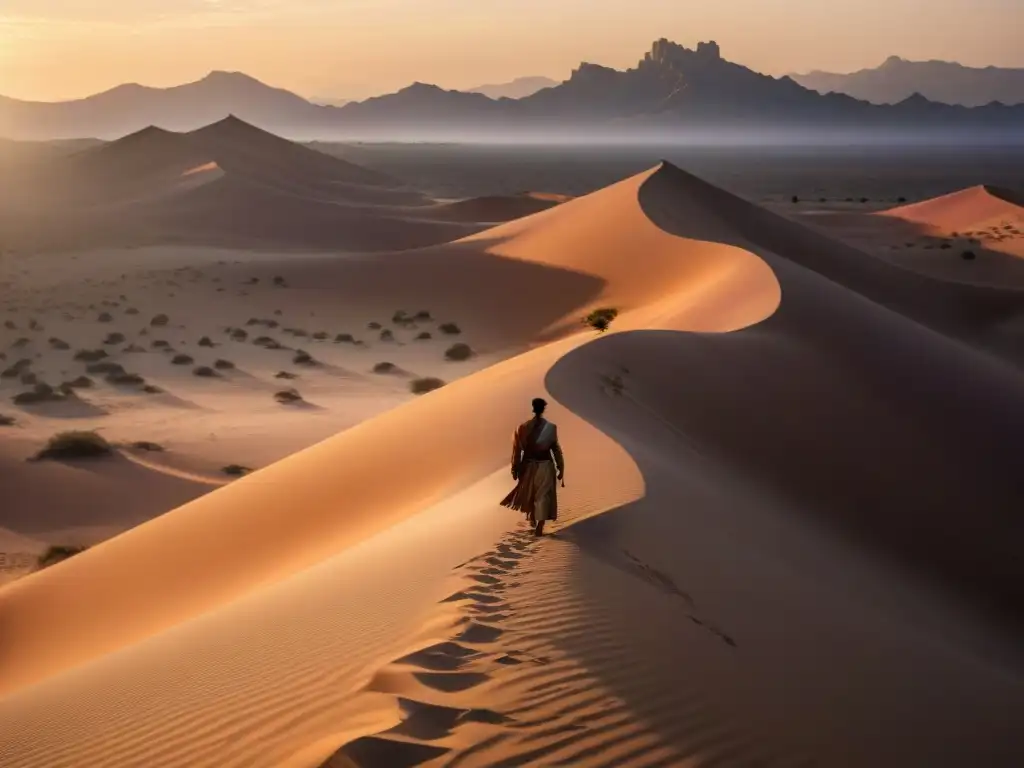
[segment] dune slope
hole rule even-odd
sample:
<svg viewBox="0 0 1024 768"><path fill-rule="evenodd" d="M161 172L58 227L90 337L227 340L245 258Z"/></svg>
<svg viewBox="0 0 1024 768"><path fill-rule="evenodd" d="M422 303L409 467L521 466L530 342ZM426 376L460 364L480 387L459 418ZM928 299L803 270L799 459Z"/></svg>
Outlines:
<svg viewBox="0 0 1024 768"><path fill-rule="evenodd" d="M1014 716L1024 701L1024 665L956 600L963 594L997 612L1020 603L1023 580L1012 543L1019 538L1020 467L1013 446L1024 428L1020 373L948 336L974 330L1013 308L1012 297L996 291L963 293L972 304L941 316L932 281L901 278L860 254L736 200L667 165L606 189L447 246L414 254L428 264L463 259L476 262L477 291L512 309L515 297L535 298L538 283L508 278L575 275L579 293L551 295L545 318L525 331L501 312L480 313L495 342L536 347L355 428L0 591L3 644L0 710L6 765L28 766L45 754L49 764L338 766L651 765L1016 765L1023 756ZM570 461L558 535L537 542L501 533L515 517L494 507L506 489L508 437L529 398L547 392ZM580 332L577 317L598 303L623 310L607 337Z"/></svg>

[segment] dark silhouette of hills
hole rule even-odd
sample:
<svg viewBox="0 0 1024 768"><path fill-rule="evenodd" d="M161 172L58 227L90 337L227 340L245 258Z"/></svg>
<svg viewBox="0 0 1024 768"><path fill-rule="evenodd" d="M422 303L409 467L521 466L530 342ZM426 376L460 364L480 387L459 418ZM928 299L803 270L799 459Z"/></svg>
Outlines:
<svg viewBox="0 0 1024 768"><path fill-rule="evenodd" d="M1009 105L1024 104L1024 68L969 67L953 62L935 60L927 61L909 61L893 55L880 66L845 74L816 71L790 76L798 83L821 93L837 92L877 104L895 104L917 93L930 100L952 105L975 107L997 102Z"/></svg>
<svg viewBox="0 0 1024 768"><path fill-rule="evenodd" d="M877 105L842 94L820 94L787 77L773 78L725 60L715 42L701 43L693 50L659 39L636 67L623 71L588 63L581 64L565 82L517 99L493 99L483 94L444 89L419 82L393 93L339 106L321 106L239 74L215 73L200 81L166 90L127 86L75 102L45 104L0 101L0 133L15 137L48 138L125 135L150 124L184 131L231 114L271 131L297 139L442 140L473 138L549 140L559 138L684 140L797 141L955 141L1024 140L1024 107L995 103L973 108L937 103L917 93L892 105Z"/></svg>

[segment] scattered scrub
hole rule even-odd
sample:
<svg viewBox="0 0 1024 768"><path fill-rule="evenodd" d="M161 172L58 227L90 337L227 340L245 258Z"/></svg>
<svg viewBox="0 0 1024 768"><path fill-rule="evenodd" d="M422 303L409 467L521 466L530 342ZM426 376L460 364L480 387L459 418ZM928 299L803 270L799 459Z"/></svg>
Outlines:
<svg viewBox="0 0 1024 768"><path fill-rule="evenodd" d="M425 377L415 379L410 382L410 390L413 394L420 395L430 392L445 386L445 382L439 378L433 377Z"/></svg>
<svg viewBox="0 0 1024 768"><path fill-rule="evenodd" d="M108 383L119 386L140 386L146 383L142 375L128 372L122 371L110 373L105 379Z"/></svg>
<svg viewBox="0 0 1024 768"><path fill-rule="evenodd" d="M461 333L461 328L457 324L450 322L439 325L438 330L442 333L448 335L457 335Z"/></svg>
<svg viewBox="0 0 1024 768"><path fill-rule="evenodd" d="M972 250L964 250L961 254L961 259L968 261L972 261L976 259L976 253Z"/></svg>
<svg viewBox="0 0 1024 768"><path fill-rule="evenodd" d="M37 560L36 569L41 570L50 567L70 558L85 551L86 547L74 546L50 545L45 552L38 556Z"/></svg>
<svg viewBox="0 0 1024 768"><path fill-rule="evenodd" d="M236 464L232 464L222 468L222 472L226 475L237 477L241 477L254 471L250 468Z"/></svg>
<svg viewBox="0 0 1024 768"><path fill-rule="evenodd" d="M248 338L248 334L245 330L241 329L235 329L231 332L230 336L233 340L240 341L244 341Z"/></svg>
<svg viewBox="0 0 1024 768"><path fill-rule="evenodd" d="M217 359L214 364L214 368L218 370L232 370L236 368L235 364L231 361L224 359Z"/></svg>
<svg viewBox="0 0 1024 768"><path fill-rule="evenodd" d="M275 400L282 404L287 404L301 402L303 399L299 392L293 388L279 391L274 394Z"/></svg>
<svg viewBox="0 0 1024 768"><path fill-rule="evenodd" d="M126 339L125 334L118 332L112 332L104 339L103 344L107 345L111 345L123 343Z"/></svg>
<svg viewBox="0 0 1024 768"><path fill-rule="evenodd" d="M97 321L101 323L108 323L113 321L113 318L111 314L107 312L101 312L97 317Z"/></svg>
<svg viewBox="0 0 1024 768"><path fill-rule="evenodd" d="M172 365L189 365L193 363L194 359L190 356L186 354L178 354L173 357L171 361Z"/></svg>
<svg viewBox="0 0 1024 768"><path fill-rule="evenodd" d="M101 362L89 364L86 368L87 373L109 375L121 374L125 373L124 367L118 363L110 361Z"/></svg>
<svg viewBox="0 0 1024 768"><path fill-rule="evenodd" d="M214 378L219 377L219 374L212 368L208 366L198 366L192 371L194 376L206 378Z"/></svg>
<svg viewBox="0 0 1024 768"><path fill-rule="evenodd" d="M463 361L467 360L473 356L473 351L466 343L457 343L448 348L445 352L445 358L450 361Z"/></svg>
<svg viewBox="0 0 1024 768"><path fill-rule="evenodd" d="M414 339L420 341L432 339L432 333L424 331L419 333Z"/></svg>
<svg viewBox="0 0 1024 768"><path fill-rule="evenodd" d="M346 333L340 333L335 336L334 343L354 343L355 339L353 335Z"/></svg>
<svg viewBox="0 0 1024 768"><path fill-rule="evenodd" d="M105 350L99 349L95 350L79 350L74 356L74 360L89 363L96 362L109 356Z"/></svg>
<svg viewBox="0 0 1024 768"><path fill-rule="evenodd" d="M64 351L70 349L70 345L66 342L58 338L54 337L49 339L49 343L52 348L56 350Z"/></svg>
<svg viewBox="0 0 1024 768"><path fill-rule="evenodd" d="M45 447L34 456L35 460L57 460L104 457L113 454L113 448L104 437L94 431L65 431L57 434L50 438Z"/></svg>
<svg viewBox="0 0 1024 768"><path fill-rule="evenodd" d="M157 443L146 441L137 441L132 443L131 442L131 447L137 450L141 450L149 452L164 452L164 447Z"/></svg>
<svg viewBox="0 0 1024 768"><path fill-rule="evenodd" d="M0 414L0 426L11 426L15 424L15 418L11 417L4 414Z"/></svg>
<svg viewBox="0 0 1024 768"><path fill-rule="evenodd" d="M158 327L166 326L169 322L169 317L165 314L158 314L151 319L150 324L151 326Z"/></svg>
<svg viewBox="0 0 1024 768"><path fill-rule="evenodd" d="M215 346L213 341L207 336L203 336L198 342L198 346L211 348Z"/></svg>
<svg viewBox="0 0 1024 768"><path fill-rule="evenodd" d="M317 361L307 352L303 350L297 350L293 358L293 363L299 365L316 365Z"/></svg>
<svg viewBox="0 0 1024 768"><path fill-rule="evenodd" d="M385 342L389 342L394 341L394 335L392 331L388 329L385 329L380 331L380 340Z"/></svg>
<svg viewBox="0 0 1024 768"><path fill-rule="evenodd" d="M619 311L615 308L598 308L589 313L583 320L583 323L600 332L604 332L609 328L612 321L617 317Z"/></svg>
<svg viewBox="0 0 1024 768"><path fill-rule="evenodd" d="M275 376L275 378L280 379L286 379L290 380L298 378L298 375L287 371L279 371Z"/></svg>

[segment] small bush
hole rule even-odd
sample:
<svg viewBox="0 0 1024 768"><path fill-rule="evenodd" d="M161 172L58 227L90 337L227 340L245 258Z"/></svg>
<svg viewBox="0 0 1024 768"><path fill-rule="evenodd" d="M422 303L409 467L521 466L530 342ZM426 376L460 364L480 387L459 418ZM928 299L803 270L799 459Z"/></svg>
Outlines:
<svg viewBox="0 0 1024 768"><path fill-rule="evenodd" d="M420 395L430 392L445 386L445 382L439 378L433 377L418 378L410 382L410 390L413 394Z"/></svg>
<svg viewBox="0 0 1024 768"><path fill-rule="evenodd" d="M170 343L165 340L155 340L151 343L151 347L155 349L170 349L171 347Z"/></svg>
<svg viewBox="0 0 1024 768"><path fill-rule="evenodd" d="M50 545L44 553L38 556L36 566L37 570L42 570L57 564L85 551L86 547L74 546L70 546Z"/></svg>
<svg viewBox="0 0 1024 768"><path fill-rule="evenodd" d="M231 332L230 336L233 340L240 341L244 341L248 338L248 334L245 330L241 329L235 329Z"/></svg>
<svg viewBox="0 0 1024 768"><path fill-rule="evenodd" d="M11 348L18 349L22 348L28 345L31 341L29 338L23 337L16 340L16 341L11 344Z"/></svg>
<svg viewBox="0 0 1024 768"><path fill-rule="evenodd" d="M971 261L976 259L976 255L974 251L970 250L964 250L961 254L961 258L964 260Z"/></svg>
<svg viewBox="0 0 1024 768"><path fill-rule="evenodd" d="M430 312L425 310L420 310L415 313L413 317L413 321L424 322L431 321L432 317Z"/></svg>
<svg viewBox="0 0 1024 768"><path fill-rule="evenodd" d="M124 348L123 351L125 353L130 353L134 354L139 353L144 353L146 350L142 347L138 345L133 343Z"/></svg>
<svg viewBox="0 0 1024 768"><path fill-rule="evenodd" d="M131 447L137 450L141 450L149 452L163 452L165 449L160 445L156 443L147 441L137 441L132 443L131 442Z"/></svg>
<svg viewBox="0 0 1024 768"><path fill-rule="evenodd" d="M7 320L4 324L5 328L9 330L17 330L17 326L12 320Z"/></svg>
<svg viewBox="0 0 1024 768"><path fill-rule="evenodd" d="M80 376L72 380L65 382L61 385L61 389L63 390L72 389L70 390L91 388L94 384L93 380L86 376Z"/></svg>
<svg viewBox="0 0 1024 768"><path fill-rule="evenodd" d="M184 354L178 354L173 357L171 361L172 365L188 365L193 364L194 360L191 356Z"/></svg>
<svg viewBox="0 0 1024 768"><path fill-rule="evenodd" d="M367 328L371 330L380 330L383 326L378 322L372 321L368 323Z"/></svg>
<svg viewBox="0 0 1024 768"><path fill-rule="evenodd" d="M169 322L169 317L165 314L158 314L151 319L150 324L151 326L158 327L166 326Z"/></svg>
<svg viewBox="0 0 1024 768"><path fill-rule="evenodd" d="M103 323L107 323L112 322L113 318L111 314L107 312L102 312L97 316L97 321Z"/></svg>
<svg viewBox="0 0 1024 768"><path fill-rule="evenodd" d="M438 330L442 333L448 335L457 335L461 333L461 329L457 324L450 322L439 325Z"/></svg>
<svg viewBox="0 0 1024 768"><path fill-rule="evenodd" d="M390 362L384 362L376 363L373 368L373 373L382 374L392 373L397 370L397 366Z"/></svg>
<svg viewBox="0 0 1024 768"><path fill-rule="evenodd" d="M147 384L142 387L142 392L149 394L159 394L164 392L160 387L151 384Z"/></svg>
<svg viewBox="0 0 1024 768"><path fill-rule="evenodd" d="M394 335L392 331L388 329L385 329L380 331L380 340L387 342L394 341Z"/></svg>
<svg viewBox="0 0 1024 768"><path fill-rule="evenodd" d="M473 356L473 352L469 345L462 343L457 343L448 348L445 353L445 358L450 361L463 361L467 360Z"/></svg>
<svg viewBox="0 0 1024 768"><path fill-rule="evenodd" d="M800 202L800 198L797 195L793 195L791 199L792 204L796 204Z"/></svg>
<svg viewBox="0 0 1024 768"><path fill-rule="evenodd" d="M618 315L618 310L614 308L599 308L594 310L583 319L583 323L591 327L600 332L606 331L609 327L611 323Z"/></svg>
<svg viewBox="0 0 1024 768"><path fill-rule="evenodd" d="M139 314L139 310L133 307L132 307L125 309L125 314L128 315L137 315Z"/></svg>
<svg viewBox="0 0 1024 768"><path fill-rule="evenodd" d="M26 371L21 374L20 379L21 383L25 385L33 385L39 382L38 374L30 371Z"/></svg>
<svg viewBox="0 0 1024 768"><path fill-rule="evenodd" d="M50 438L46 446L35 456L35 460L43 460L47 459L56 460L103 457L112 454L114 448L100 435L94 431L68 431L59 433Z"/></svg>
<svg viewBox="0 0 1024 768"><path fill-rule="evenodd" d="M217 359L214 364L214 368L218 370L232 370L236 367L234 363L228 360L222 359Z"/></svg>
<svg viewBox="0 0 1024 768"><path fill-rule="evenodd" d="M198 342L198 346L211 348L214 347L214 342L207 336L203 336Z"/></svg>
<svg viewBox="0 0 1024 768"><path fill-rule="evenodd" d="M252 469L241 465L232 464L222 468L222 472L227 475L237 477L247 475L253 471Z"/></svg>
<svg viewBox="0 0 1024 768"><path fill-rule="evenodd" d="M49 344L53 349L62 351L70 349L70 345L66 342L58 338L54 337L49 339Z"/></svg>
<svg viewBox="0 0 1024 768"><path fill-rule="evenodd" d="M214 369L208 366L198 366L193 371L193 375L198 377L211 378L218 377L219 375Z"/></svg>
<svg viewBox="0 0 1024 768"><path fill-rule="evenodd" d="M861 197L859 200L860 203L867 203L869 200L869 198L865 197Z"/></svg>
<svg viewBox="0 0 1024 768"><path fill-rule="evenodd" d="M17 405L29 405L60 401L64 399L62 395L53 389L50 385L43 383L37 383L33 390L17 394L12 399L13 403Z"/></svg>
<svg viewBox="0 0 1024 768"><path fill-rule="evenodd" d="M281 404L288 404L302 401L303 399L299 392L293 388L279 391L274 394L274 398Z"/></svg>
<svg viewBox="0 0 1024 768"><path fill-rule="evenodd" d="M419 341L428 340L432 339L432 334L425 331L418 334L415 339Z"/></svg>
<svg viewBox="0 0 1024 768"><path fill-rule="evenodd" d="M273 285L280 287L286 287L287 284L285 278L282 276L275 276L273 279Z"/></svg>
<svg viewBox="0 0 1024 768"><path fill-rule="evenodd" d="M15 422L15 418L11 417L4 414L0 414L0 426L12 426Z"/></svg>
<svg viewBox="0 0 1024 768"><path fill-rule="evenodd" d="M897 202L900 203L906 203L908 198L901 196L897 198Z"/></svg>
<svg viewBox="0 0 1024 768"><path fill-rule="evenodd" d="M112 332L104 339L103 344L107 345L111 345L123 343L126 339L125 334L118 332Z"/></svg>
<svg viewBox="0 0 1024 768"><path fill-rule="evenodd" d="M275 376L275 378L280 379L287 379L289 380L298 378L298 375L287 371L279 371Z"/></svg>
<svg viewBox="0 0 1024 768"><path fill-rule="evenodd" d="M99 349L94 350L79 350L74 356L74 360L90 363L99 361L109 356L105 350Z"/></svg>
<svg viewBox="0 0 1024 768"><path fill-rule="evenodd" d="M315 340L321 341L325 340L329 338L329 334L323 331L312 334L312 338Z"/></svg>
<svg viewBox="0 0 1024 768"><path fill-rule="evenodd" d="M335 336L334 343L354 343L355 339L353 335L346 333L340 333Z"/></svg>
<svg viewBox="0 0 1024 768"><path fill-rule="evenodd" d="M111 384L119 386L140 386L146 383L144 378L138 374L121 371L122 372L113 372L106 377L106 381Z"/></svg>
<svg viewBox="0 0 1024 768"><path fill-rule="evenodd" d="M121 364L110 361L105 361L101 362L89 364L86 368L86 372L94 374L103 374L107 375L114 374L121 374L126 371Z"/></svg>
<svg viewBox="0 0 1024 768"><path fill-rule="evenodd" d="M246 321L246 326L251 326L262 325L262 320L258 318L251 318Z"/></svg>
<svg viewBox="0 0 1024 768"><path fill-rule="evenodd" d="M317 361L307 352L303 350L297 350L293 358L293 363L299 365L316 365Z"/></svg>

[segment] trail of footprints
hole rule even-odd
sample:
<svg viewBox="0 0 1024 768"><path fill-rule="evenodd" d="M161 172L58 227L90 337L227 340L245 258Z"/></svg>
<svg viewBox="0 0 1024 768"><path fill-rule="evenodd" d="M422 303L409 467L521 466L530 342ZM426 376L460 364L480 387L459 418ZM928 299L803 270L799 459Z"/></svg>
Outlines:
<svg viewBox="0 0 1024 768"><path fill-rule="evenodd" d="M506 668L528 663L546 665L550 659L513 650L489 651L489 647L505 634L502 624L510 615L504 593L519 584L510 579L522 560L529 554L530 537L526 534L511 534L495 549L457 566L455 570L462 577L463 587L440 602L457 605L461 613L455 634L450 640L428 646L394 660L379 670L368 685L367 690L380 693L415 692L416 698L397 695L403 722L385 731L354 740L337 751L321 768L410 768L424 764L449 752L449 748L436 743L469 723L502 729L516 727L515 720L492 709L465 708L442 703L457 698L458 694L493 682Z"/></svg>

